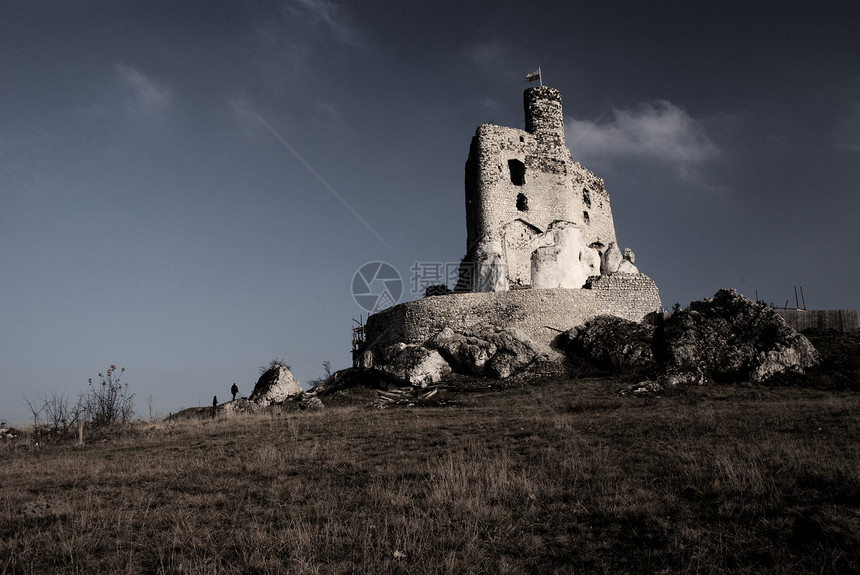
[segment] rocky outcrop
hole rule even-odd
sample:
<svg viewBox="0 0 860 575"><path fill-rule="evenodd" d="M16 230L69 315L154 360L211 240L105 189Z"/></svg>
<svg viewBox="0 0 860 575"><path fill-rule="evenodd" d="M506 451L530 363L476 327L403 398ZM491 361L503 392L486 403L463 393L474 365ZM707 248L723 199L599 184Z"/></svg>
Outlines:
<svg viewBox="0 0 860 575"><path fill-rule="evenodd" d="M616 272L623 259L622 253L615 242L611 242L601 257L601 267L600 271L601 275L609 275Z"/></svg>
<svg viewBox="0 0 860 575"><path fill-rule="evenodd" d="M505 329L489 326L484 326L460 333L446 327L428 341L427 345L437 350L457 372L466 374L504 378L521 371L533 362L541 353L537 345L519 330L514 328Z"/></svg>
<svg viewBox="0 0 860 575"><path fill-rule="evenodd" d="M505 378L524 370L543 354L539 346L520 330L515 328L503 329L491 326L479 326L459 331L446 327L420 345L400 343L365 352L362 362L364 367L381 371L399 380L417 387L424 387L439 382L453 372L468 375Z"/></svg>
<svg viewBox="0 0 860 575"><path fill-rule="evenodd" d="M248 399L251 402L263 407L273 404L282 402L287 399L301 394L303 391L298 381L290 371L289 367L281 363L273 362L268 370L261 375Z"/></svg>
<svg viewBox="0 0 860 575"><path fill-rule="evenodd" d="M773 309L739 295L735 290L724 289L717 292L713 298L691 303L689 309L676 311L655 333L654 350L656 359L666 364L669 370L676 373L700 370L716 378L746 379L753 382L761 382L781 373L803 373L805 369L818 363L818 354L810 342L790 327Z"/></svg>
<svg viewBox="0 0 860 575"><path fill-rule="evenodd" d="M635 254L629 247L624 249L622 262L618 265L617 273L628 274L638 274L639 272L638 268L634 265L635 259Z"/></svg>
<svg viewBox="0 0 860 575"><path fill-rule="evenodd" d="M311 411L320 410L325 408L325 406L321 400L317 396L313 395L309 395L301 400L298 407L302 410L306 410Z"/></svg>
<svg viewBox="0 0 860 575"><path fill-rule="evenodd" d="M652 351L652 342L655 329L652 325L638 323L614 316L599 316L583 325L567 331L561 339L561 344L567 355L580 357L597 365L619 371L626 371L639 369L654 365L654 357Z"/></svg>
<svg viewBox="0 0 860 575"><path fill-rule="evenodd" d="M675 312L658 328L625 320L617 317L601 316L567 332L560 339L560 346L568 356L620 371L641 371L664 386L705 383L710 379L739 381L764 382L780 374L801 373L818 362L818 354L807 339L787 325L775 310L741 296L734 290L723 289L717 292L714 297L691 303L689 309Z"/></svg>
<svg viewBox="0 0 860 575"><path fill-rule="evenodd" d="M381 349L374 354L374 367L414 386L425 387L429 384L438 382L452 372L451 367L438 351L421 346L400 343L396 345Z"/></svg>
<svg viewBox="0 0 860 575"><path fill-rule="evenodd" d="M244 398L239 398L241 399L232 400L217 406L218 413L238 415L254 413L260 409L261 405Z"/></svg>
<svg viewBox="0 0 860 575"><path fill-rule="evenodd" d="M532 250L531 259L531 287L537 289L565 288L580 289L589 277L600 273L600 256L595 250L584 245L584 239L579 229L573 222L557 221L552 223L545 233L533 239L531 243Z"/></svg>
<svg viewBox="0 0 860 575"><path fill-rule="evenodd" d="M470 290L478 292L495 292L508 290L507 267L502 252L500 240L485 236L476 248L474 256L474 265L472 272L471 285Z"/></svg>

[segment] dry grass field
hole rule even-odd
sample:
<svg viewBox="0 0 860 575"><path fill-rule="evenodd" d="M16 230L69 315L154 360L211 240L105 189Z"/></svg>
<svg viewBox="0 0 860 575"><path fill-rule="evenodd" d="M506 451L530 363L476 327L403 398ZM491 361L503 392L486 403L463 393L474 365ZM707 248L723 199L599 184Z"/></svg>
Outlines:
<svg viewBox="0 0 860 575"><path fill-rule="evenodd" d="M860 568L860 395L855 358L845 371L841 344L825 343L834 349L820 372L807 379L770 386L725 385L680 389L652 398L620 397L618 379L602 377L521 381L502 390L445 392L447 406L371 410L363 406L374 396L369 389L350 390L319 412L286 411L246 417L134 425L100 435L90 434L85 445L55 441L37 449L25 441L0 443L0 573L614 573L856 573Z"/></svg>

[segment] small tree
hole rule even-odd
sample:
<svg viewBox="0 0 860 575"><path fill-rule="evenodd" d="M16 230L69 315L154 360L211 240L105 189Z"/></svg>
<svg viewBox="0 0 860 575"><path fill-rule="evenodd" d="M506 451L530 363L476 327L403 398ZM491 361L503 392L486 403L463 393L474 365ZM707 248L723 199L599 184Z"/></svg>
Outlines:
<svg viewBox="0 0 860 575"><path fill-rule="evenodd" d="M46 408L45 404L40 405L37 403L35 404L29 400L25 394L20 395L27 404L33 419L33 426L32 431L33 435L33 439L36 444L40 443L42 439L42 430L43 426L42 419L42 414Z"/></svg>
<svg viewBox="0 0 860 575"><path fill-rule="evenodd" d="M121 377L125 370L124 366L118 369L115 365L111 365L105 373L98 373L99 381L94 383L92 378L89 379L89 390L84 399L84 411L90 424L95 427L129 423L133 416L134 394L128 393L128 384L121 382Z"/></svg>

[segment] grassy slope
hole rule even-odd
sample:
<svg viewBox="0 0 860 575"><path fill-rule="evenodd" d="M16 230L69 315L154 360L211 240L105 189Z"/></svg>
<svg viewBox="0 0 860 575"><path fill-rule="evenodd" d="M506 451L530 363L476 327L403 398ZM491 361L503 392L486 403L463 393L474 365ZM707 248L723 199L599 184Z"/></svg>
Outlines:
<svg viewBox="0 0 860 575"><path fill-rule="evenodd" d="M447 398L460 406L373 411L358 407L336 407L317 413L292 413L147 426L83 446L49 445L40 450L0 444L0 573L369 573L772 572L776 573L857 572L860 566L860 399L856 384L825 389L793 384L784 388L729 386L684 389L652 399L618 397L616 380L595 378L570 381L560 379L493 392L473 392Z"/></svg>

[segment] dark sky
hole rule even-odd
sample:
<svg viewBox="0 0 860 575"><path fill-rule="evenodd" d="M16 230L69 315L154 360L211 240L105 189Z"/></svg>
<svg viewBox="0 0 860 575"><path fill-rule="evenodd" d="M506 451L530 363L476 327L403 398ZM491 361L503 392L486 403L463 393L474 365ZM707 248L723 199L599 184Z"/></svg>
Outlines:
<svg viewBox="0 0 860 575"><path fill-rule="evenodd" d="M57 391L75 394L111 363L124 366L141 414L150 395L161 414L227 397L234 380L247 395L262 365L275 357L285 360L303 383L322 374L326 359L336 369L348 366L351 318L365 313L351 297L352 276L365 262L388 261L405 280L404 300L413 299L410 270L414 263L456 264L465 252L464 166L471 136L482 122L522 128L523 76L541 65L544 84L561 90L572 157L606 180L620 245L634 249L640 270L657 281L665 307L707 297L725 286L779 305L794 304L794 286L802 286L809 309L857 308L860 303L860 3L853 1L739 1L451 2L286 0L282 2L6 0L0 4L0 418L16 421L27 415L22 400Z"/></svg>

